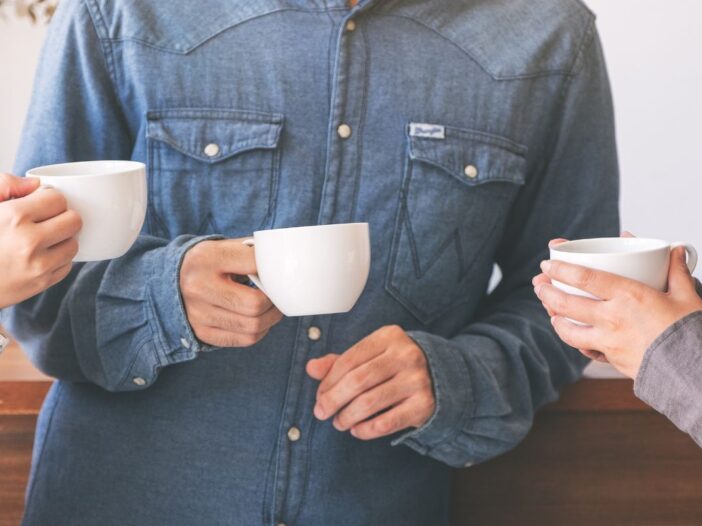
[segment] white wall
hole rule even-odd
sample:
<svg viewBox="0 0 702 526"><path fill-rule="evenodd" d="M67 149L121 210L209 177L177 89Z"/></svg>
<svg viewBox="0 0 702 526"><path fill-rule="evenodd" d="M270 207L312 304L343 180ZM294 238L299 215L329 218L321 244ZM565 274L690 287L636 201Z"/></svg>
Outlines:
<svg viewBox="0 0 702 526"><path fill-rule="evenodd" d="M7 20L0 19L0 172L11 170L14 163L15 154L19 145L19 136L26 111L29 104L34 73L42 42L46 29L44 24L33 25L24 20L16 20L12 14Z"/></svg>
<svg viewBox="0 0 702 526"><path fill-rule="evenodd" d="M689 241L702 251L702 95L702 0L588 0L588 4L596 12L614 89L622 179L622 226L639 236Z"/></svg>

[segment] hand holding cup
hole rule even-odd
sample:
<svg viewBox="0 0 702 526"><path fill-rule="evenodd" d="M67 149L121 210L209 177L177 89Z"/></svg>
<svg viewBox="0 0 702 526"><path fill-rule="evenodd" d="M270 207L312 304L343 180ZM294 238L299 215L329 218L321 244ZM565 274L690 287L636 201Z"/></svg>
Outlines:
<svg viewBox="0 0 702 526"><path fill-rule="evenodd" d="M257 270L253 249L244 245L241 240L214 240L200 242L187 252L182 264L180 276L180 288L189 322L199 340L216 347L247 347L253 345L266 336L270 329L282 319L282 314L261 291L244 284L240 278L249 274L255 274Z"/></svg>
<svg viewBox="0 0 702 526"><path fill-rule="evenodd" d="M0 248L0 268L4 269L0 283L0 307L16 304L35 295L65 278L71 270L71 262L78 249L75 237L82 227L81 219L75 211L68 209L66 199L54 189L38 189L39 181L35 179L26 179L0 173Z"/></svg>

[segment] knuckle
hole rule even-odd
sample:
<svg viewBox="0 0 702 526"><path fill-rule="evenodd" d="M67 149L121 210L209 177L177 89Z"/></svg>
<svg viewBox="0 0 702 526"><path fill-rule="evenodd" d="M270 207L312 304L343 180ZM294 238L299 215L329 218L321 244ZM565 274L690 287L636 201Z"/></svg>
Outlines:
<svg viewBox="0 0 702 526"><path fill-rule="evenodd" d="M358 408L361 412L366 413L372 410L376 406L379 401L379 397L372 395L368 395L366 396L360 397L357 401Z"/></svg>
<svg viewBox="0 0 702 526"><path fill-rule="evenodd" d="M65 213L67 214L67 218L73 231L76 232L80 231L83 225L82 217L74 210L69 210Z"/></svg>
<svg viewBox="0 0 702 526"><path fill-rule="evenodd" d="M574 270L575 276L575 281L579 287L587 287L592 284L595 278L595 274L593 270L586 268L582 268Z"/></svg>
<svg viewBox="0 0 702 526"><path fill-rule="evenodd" d="M383 434L390 432L394 428L395 424L395 418L388 416L383 416L375 420L373 427L376 432Z"/></svg>
<svg viewBox="0 0 702 526"><path fill-rule="evenodd" d="M348 377L346 381L348 388L353 391L358 391L364 388L365 384L365 377L360 374L356 373L351 373Z"/></svg>
<svg viewBox="0 0 702 526"><path fill-rule="evenodd" d="M10 227L15 229L19 227L27 221L28 217L28 213L23 207L15 206L11 206L8 215L8 222Z"/></svg>

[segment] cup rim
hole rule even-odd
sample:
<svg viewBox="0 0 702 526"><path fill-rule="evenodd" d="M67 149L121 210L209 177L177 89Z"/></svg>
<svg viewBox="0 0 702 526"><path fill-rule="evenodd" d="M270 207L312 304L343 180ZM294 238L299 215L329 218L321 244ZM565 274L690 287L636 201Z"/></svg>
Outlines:
<svg viewBox="0 0 702 526"><path fill-rule="evenodd" d="M357 227L368 227L370 223L364 222L357 222L353 223L340 223L316 225L312 225L288 227L254 231L254 236L265 235L271 235L277 232L284 232L289 233L292 231L299 231L315 229L328 229L346 227L346 228Z"/></svg>
<svg viewBox="0 0 702 526"><path fill-rule="evenodd" d="M144 171L146 167L144 163L130 160L94 160L92 161L84 161L53 164L45 165L33 168L26 172L26 177L57 177L75 179L100 177L118 174L129 174L138 173ZM70 173L68 168L88 170L92 167L96 167L99 165L104 167L97 173ZM61 171L65 169L67 173L50 173L53 171Z"/></svg>
<svg viewBox="0 0 702 526"><path fill-rule="evenodd" d="M582 254L591 257L632 254L643 254L653 252L670 247L671 243L665 240L654 238L632 238L610 237L601 237L599 238L590 238L574 240L565 242L554 247L550 247L550 251L565 254ZM573 250L562 250L591 242L596 242L616 240L629 239L644 243L654 243L658 246L650 246L628 250L616 250L605 252L581 252Z"/></svg>

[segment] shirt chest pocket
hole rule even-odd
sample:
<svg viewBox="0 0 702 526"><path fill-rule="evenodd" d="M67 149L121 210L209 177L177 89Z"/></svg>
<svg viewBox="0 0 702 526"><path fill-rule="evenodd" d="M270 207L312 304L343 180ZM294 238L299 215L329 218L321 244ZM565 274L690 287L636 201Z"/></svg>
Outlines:
<svg viewBox="0 0 702 526"><path fill-rule="evenodd" d="M444 127L441 137L421 137L409 135L407 157L386 285L386 289L418 319L428 325L451 309L477 305L491 271L493 256L511 205L525 181L526 161L526 148L506 139L472 130Z"/></svg>
<svg viewBox="0 0 702 526"><path fill-rule="evenodd" d="M154 234L170 238L183 234L220 234L230 237L249 236L253 231L269 227L274 222L279 174L279 152L278 145L283 124L282 115L232 110L198 109L169 109L149 112L147 116L147 138L150 204L150 228Z"/></svg>

